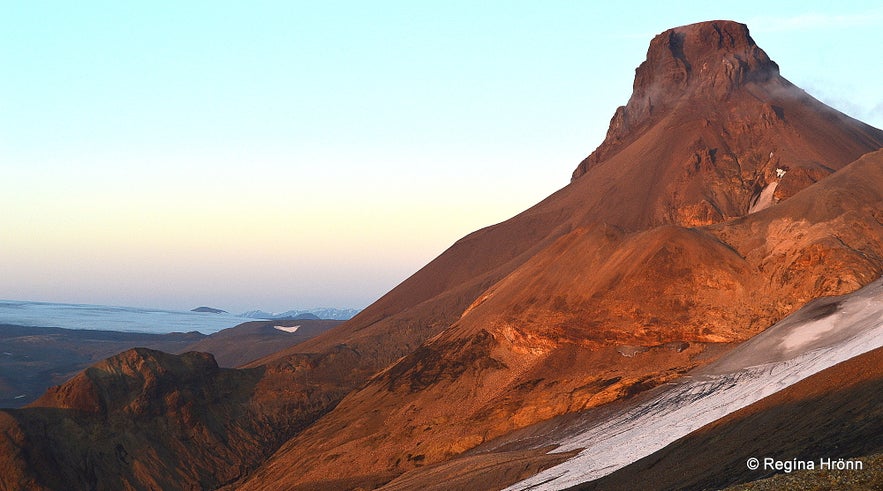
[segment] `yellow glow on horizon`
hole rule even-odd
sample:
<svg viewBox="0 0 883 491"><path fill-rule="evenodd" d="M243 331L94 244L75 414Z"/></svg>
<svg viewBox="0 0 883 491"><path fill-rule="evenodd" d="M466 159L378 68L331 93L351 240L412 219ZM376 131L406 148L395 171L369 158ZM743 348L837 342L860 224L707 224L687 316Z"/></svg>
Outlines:
<svg viewBox="0 0 883 491"><path fill-rule="evenodd" d="M180 261L199 261L209 257L228 258L255 256L322 261L344 256L362 260L383 262L409 256L415 258L437 253L474 229L508 218L501 210L460 199L429 200L406 188L384 192L285 190L277 186L266 190L223 190L222 195L211 189L149 189L123 190L113 186L110 190L89 189L69 191L66 196L49 201L45 195L3 204L7 206L19 205L4 222L7 227L5 248L16 248L32 254L48 254L55 250L63 256L102 255L107 257L136 256L148 258L158 253L178 256Z"/></svg>
<svg viewBox="0 0 883 491"><path fill-rule="evenodd" d="M303 169L276 164L246 166L236 162L170 165L160 169L155 161L133 159L125 167L97 166L82 173L74 164L51 174L41 174L39 165L17 166L11 172L11 192L0 195L0 207L8 212L0 222L0 256L12 259L0 283L7 297L42 299L45 292L59 292L55 300L91 302L119 292L120 298L153 298L154 304L166 304L168 296L192 294L195 298L237 298L240 304L259 308L261 298L287 296L302 299L310 295L325 298L357 298L350 306L364 306L427 263L460 238L477 229L506 219L544 197L507 194L505 177L495 179L493 193L488 190L489 176L417 175L408 171L408 162L391 163L392 171L378 172L382 164L368 162L360 172L339 176L334 174L339 165L332 160L319 161L311 183L296 181ZM444 170L442 162L420 162L424 166Z"/></svg>

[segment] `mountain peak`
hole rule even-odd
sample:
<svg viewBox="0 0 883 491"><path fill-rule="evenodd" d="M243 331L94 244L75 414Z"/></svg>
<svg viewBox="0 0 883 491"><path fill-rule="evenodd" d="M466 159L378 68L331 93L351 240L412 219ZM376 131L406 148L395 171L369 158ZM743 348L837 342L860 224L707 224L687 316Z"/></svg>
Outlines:
<svg viewBox="0 0 883 491"><path fill-rule="evenodd" d="M723 99L731 90L748 82L764 82L778 74L778 67L753 40L746 25L730 21L710 21L668 29L651 40L646 59L636 70L633 99L651 101L655 97L657 105L676 101L686 93L699 92Z"/></svg>
<svg viewBox="0 0 883 491"><path fill-rule="evenodd" d="M753 40L746 25L728 20L714 20L672 28L655 36L650 43L645 61L637 67L632 94L627 104L618 108L613 116L605 141L573 172L573 179L580 177L593 164L604 160L618 149L625 140L683 103L706 104L726 101L738 89L750 83L764 83L779 78L779 68Z"/></svg>

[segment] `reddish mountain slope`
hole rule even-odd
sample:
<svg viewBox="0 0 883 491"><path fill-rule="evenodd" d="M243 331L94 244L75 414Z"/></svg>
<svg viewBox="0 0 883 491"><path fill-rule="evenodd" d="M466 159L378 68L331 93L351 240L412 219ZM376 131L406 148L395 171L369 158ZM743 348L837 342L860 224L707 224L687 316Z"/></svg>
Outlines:
<svg viewBox="0 0 883 491"><path fill-rule="evenodd" d="M285 445L245 486L258 490L278 481L318 485L326 480L352 478L378 483L410 469L449 458L495 436L557 415L603 404L668 380L699 364L707 343L743 341L814 297L846 293L877 278L883 270L882 153L870 156L818 184L811 184L882 144L882 133L822 105L780 77L776 67L751 40L744 26L724 21L682 27L657 36L636 76L635 95L614 118L608 139L577 171L571 184L519 216L470 236L406 282L440 283L450 277L476 288L460 289L455 303L449 290L415 307L458 316L447 328L377 375L364 388L347 396L336 409ZM361 343L374 328L385 334L387 347L403 339L386 321L366 326L354 321L332 335L339 341ZM771 208L745 217L753 199L773 181L777 184ZM474 276L464 274L455 258L465 258ZM374 307L402 298L396 289ZM499 257L507 238L513 238L512 253ZM285 472L296 464L298 477ZM476 299L467 308L462 297Z"/></svg>
<svg viewBox="0 0 883 491"><path fill-rule="evenodd" d="M349 322L294 347L251 364L252 370L219 372L218 378L251 376L229 404L211 404L205 411L229 430L222 437L199 419L182 421L175 409L155 404L154 427L126 412L131 400L175 399L176 378L157 393L147 377L109 393L107 416L142 448L155 437L164 457L150 453L82 469L93 447L112 450L121 437L94 429L88 414L67 412L64 426L52 426L44 409L0 413L7 431L0 433L0 470L23 479L74 479L95 476L98 482L149 482L150 477L172 475L182 483L207 486L216 453L222 451L238 470L217 467L213 486L239 476L248 490L301 486L328 489L380 484L418 467L450 458L488 439L548 418L621 399L670 379L713 357L708 346L744 340L818 295L846 293L878 277L883 269L883 152L856 159L883 146L883 133L830 109L788 83L739 23L716 21L677 28L657 36L637 72L634 96L614 117L607 140L576 170L572 183L513 219L468 235ZM76 441L51 458L63 463L61 471L21 450L44 436L43 427L52 427L54 438ZM54 408L76 407L91 394L67 383L43 401ZM194 444L161 429L181 424L204 436ZM770 198L767 209L745 216L762 194ZM198 388L208 400L216 401L217 384ZM279 450L256 471L268 451Z"/></svg>
<svg viewBox="0 0 883 491"><path fill-rule="evenodd" d="M753 199L775 178L777 167L787 171L776 189L777 200L785 198L870 151L883 147L883 132L826 107L778 75L778 67L753 43L744 25L719 20L680 28L661 34L652 40L647 59L637 70L634 94L626 107L618 109L606 141L577 169L573 182L534 207L505 222L478 231L466 237L342 327L307 344L304 349L321 351L342 342L363 344L383 355L382 366L412 351L423 340L452 323L481 293L565 234L579 227L594 227L603 223L612 233L642 230L665 224L693 226L715 223L745 215Z"/></svg>
<svg viewBox="0 0 883 491"><path fill-rule="evenodd" d="M883 269L883 154L882 150L865 157L780 205L731 223L695 229L666 226L625 236L614 248L590 232L575 231L492 288L451 327L347 397L337 408L284 446L245 488L265 489L260 483L277 482L295 462L300 473L294 482L321 484L326 479L352 477L357 468L365 481L379 483L392 476L428 463L439 462L492 438L554 416L596 406L667 381L702 362L708 342L744 340L812 298L848 292L879 277ZM540 286L553 286L548 295Z"/></svg>

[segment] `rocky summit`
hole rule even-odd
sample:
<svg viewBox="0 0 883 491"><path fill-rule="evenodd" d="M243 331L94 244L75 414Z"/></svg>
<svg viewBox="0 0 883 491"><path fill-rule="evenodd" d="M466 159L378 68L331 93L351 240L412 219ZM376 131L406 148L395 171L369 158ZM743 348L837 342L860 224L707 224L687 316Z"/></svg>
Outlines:
<svg viewBox="0 0 883 491"><path fill-rule="evenodd" d="M778 66L753 41L745 25L726 21L715 21L674 28L653 38L645 61L637 68L633 93L626 105L616 109L604 142L574 170L573 179L579 179L594 167L617 167L593 172L595 176L629 172L634 165L647 175L634 187L649 195L639 201L640 195L627 196L629 203L638 203L641 225L669 222L691 226L706 225L744 215L756 205L763 191L771 188L771 201L780 201L846 165L865 152L880 147L880 131L827 107L780 76Z"/></svg>
<svg viewBox="0 0 883 491"><path fill-rule="evenodd" d="M499 488L556 463L559 457L505 448L479 457L471 451L547 421L619 404L704 365L818 297L848 293L879 278L883 264L883 132L829 108L780 76L778 66L751 39L747 26L729 21L712 21L671 29L653 38L645 61L637 68L632 97L614 113L605 141L577 167L568 185L531 208L506 221L468 235L352 319L327 332L235 370L217 368L213 361L194 353L177 357L142 351L124 353L90 369L25 409L0 411L0 479L7 488L56 488L59 482L83 482L96 489L151 488L173 478L176 487L259 489L368 489L400 483L429 483L441 476L474 476L457 481L462 489Z"/></svg>

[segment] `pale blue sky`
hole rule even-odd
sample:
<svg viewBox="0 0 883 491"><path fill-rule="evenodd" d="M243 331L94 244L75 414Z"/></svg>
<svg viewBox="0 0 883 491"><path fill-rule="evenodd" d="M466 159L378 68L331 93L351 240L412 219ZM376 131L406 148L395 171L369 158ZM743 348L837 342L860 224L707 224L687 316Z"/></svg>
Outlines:
<svg viewBox="0 0 883 491"><path fill-rule="evenodd" d="M730 19L747 23L755 40L780 65L784 76L824 101L877 127L883 126L880 49L883 44L883 9L878 2L741 2L737 5L712 5L708 2L512 2L32 2L0 2L0 169L0 298L181 308L207 304L234 311L256 308L275 310L315 306L364 307L471 230L506 219L566 184L575 165L601 142L614 109L629 97L635 67L643 60L650 38L667 28L709 19Z"/></svg>

